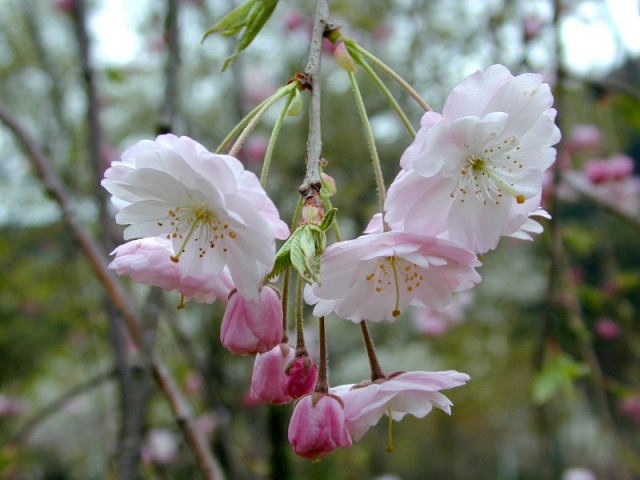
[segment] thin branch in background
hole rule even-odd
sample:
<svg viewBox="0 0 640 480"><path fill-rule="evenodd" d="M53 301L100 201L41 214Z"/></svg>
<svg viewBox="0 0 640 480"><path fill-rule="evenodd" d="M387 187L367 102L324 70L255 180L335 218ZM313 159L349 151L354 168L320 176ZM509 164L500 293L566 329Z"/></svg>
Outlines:
<svg viewBox="0 0 640 480"><path fill-rule="evenodd" d="M164 70L165 83L164 98L160 113L160 119L156 129L159 134L173 131L179 95L178 92L178 77L180 62L180 50L178 24L179 8L179 0L166 0L166 12L164 30L164 36L167 46L167 55Z"/></svg>
<svg viewBox="0 0 640 480"><path fill-rule="evenodd" d="M74 212L72 204L64 186L49 165L46 158L33 139L27 132L9 113L4 107L0 104L0 119L15 136L25 153L26 158L30 163L47 192L60 206L64 220L82 250L86 256L114 306L123 316L135 350L140 343L141 335L138 318L131 300L119 281L112 272L108 270L106 257L98 244L78 220ZM158 356L154 356L152 363L153 372L157 383L170 404L173 414L196 458L204 479L218 480L224 477L218 462L211 451L203 434L197 429L189 406L169 371Z"/></svg>
<svg viewBox="0 0 640 480"><path fill-rule="evenodd" d="M146 412L150 397L152 376L151 363L153 356L158 319L163 306L164 293L159 287L151 287L140 320L141 339L138 357L132 361L130 369L132 388L131 404L125 406L131 410L124 418L127 422L123 424L122 438L118 460L118 479L139 478L140 457L142 449Z"/></svg>
<svg viewBox="0 0 640 480"><path fill-rule="evenodd" d="M77 397L85 394L92 390L101 386L106 382L114 378L116 371L113 367L101 372L68 390L33 414L18 431L13 438L13 442L18 443L24 443L34 431L44 422L53 415L60 411L64 406Z"/></svg>
<svg viewBox="0 0 640 480"><path fill-rule="evenodd" d="M58 69L51 60L51 56L47 50L41 34L41 27L38 15L39 10L35 6L33 0L17 2L22 11L23 16L36 56L36 60L44 72L50 80L50 88L47 89L49 96L51 111L57 125L52 129L46 132L47 138L47 149L49 149L63 138L68 144L68 140L60 134L69 132L69 127L62 109L64 96L62 84Z"/></svg>

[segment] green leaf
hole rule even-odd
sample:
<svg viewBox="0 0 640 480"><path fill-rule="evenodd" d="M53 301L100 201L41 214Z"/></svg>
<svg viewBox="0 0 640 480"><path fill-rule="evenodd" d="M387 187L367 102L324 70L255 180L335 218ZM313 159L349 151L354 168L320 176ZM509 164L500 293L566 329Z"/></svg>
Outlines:
<svg viewBox="0 0 640 480"><path fill-rule="evenodd" d="M235 60L241 51L248 47L270 17L276 6L279 0L248 0L242 4L228 14L219 22L204 33L202 40L206 39L208 35L215 33L219 33L226 36L231 36L243 31L232 55L225 60L221 71L224 71L228 68L229 64Z"/></svg>
<svg viewBox="0 0 640 480"><path fill-rule="evenodd" d="M304 280L310 283L317 280L318 274L315 267L319 266L319 262L313 261L316 254L316 242L311 225L303 225L296 230L291 247L290 257L292 266Z"/></svg>
<svg viewBox="0 0 640 480"><path fill-rule="evenodd" d="M331 208L326 212L322 222L319 226L320 229L324 232L326 232L332 225L335 218L337 212L337 208Z"/></svg>
<svg viewBox="0 0 640 480"><path fill-rule="evenodd" d="M589 370L586 365L575 360L571 357L562 353L555 355L549 359L541 370L535 377L532 388L532 394L534 402L540 405L545 403L559 393L563 393L568 396L572 395L574 391L574 381L586 375Z"/></svg>
<svg viewBox="0 0 640 480"><path fill-rule="evenodd" d="M234 35L247 25L248 18L250 17L252 9L257 6L259 0L248 0L231 11L221 20L205 32L201 41L204 41L210 34L219 33L226 36Z"/></svg>

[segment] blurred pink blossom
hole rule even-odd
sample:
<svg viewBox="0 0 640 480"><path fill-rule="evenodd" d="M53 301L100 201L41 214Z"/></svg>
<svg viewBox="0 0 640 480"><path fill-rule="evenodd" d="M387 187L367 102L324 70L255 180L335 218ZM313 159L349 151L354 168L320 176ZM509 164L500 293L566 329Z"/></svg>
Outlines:
<svg viewBox="0 0 640 480"><path fill-rule="evenodd" d="M628 395L621 399L618 404L618 408L621 414L626 416L630 418L636 425L640 425L640 393L633 393L635 394Z"/></svg>
<svg viewBox="0 0 640 480"><path fill-rule="evenodd" d="M573 127L570 133L565 145L569 153L588 152L593 151L599 148L602 142L601 133L597 126L589 124L578 124Z"/></svg>
<svg viewBox="0 0 640 480"><path fill-rule="evenodd" d="M154 463L160 465L168 465L175 462L177 458L178 450L177 441L175 436L170 430L159 428L153 428L147 435L146 443L143 449L143 461L146 463Z"/></svg>
<svg viewBox="0 0 640 480"><path fill-rule="evenodd" d="M595 326L595 331L601 338L609 340L617 338L621 334L621 329L620 325L616 322L610 319L606 318L601 318L596 321Z"/></svg>

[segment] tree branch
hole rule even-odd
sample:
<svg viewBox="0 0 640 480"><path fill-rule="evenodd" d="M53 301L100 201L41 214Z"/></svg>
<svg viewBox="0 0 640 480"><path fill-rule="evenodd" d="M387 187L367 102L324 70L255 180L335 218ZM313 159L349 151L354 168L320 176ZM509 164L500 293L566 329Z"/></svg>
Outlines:
<svg viewBox="0 0 640 480"><path fill-rule="evenodd" d="M320 170L320 160L322 152L321 121L321 98L320 77L323 35L329 23L329 15L328 0L317 0L309 56L305 71L311 85L311 96L309 111L309 129L307 143L306 173L302 184L298 189L303 195L311 189L319 191L321 183Z"/></svg>
<svg viewBox="0 0 640 480"><path fill-rule="evenodd" d="M108 270L106 257L96 242L78 220L73 210L70 199L65 188L30 135L9 113L4 107L0 104L0 119L15 136L25 152L27 159L31 164L47 192L60 206L64 220L94 269L95 273L113 304L123 317L128 331L136 348L141 344L142 336L139 326L139 321L131 300L114 274ZM195 455L204 478L214 480L223 478L223 474L204 437L195 426L191 412L182 392L178 388L172 377L160 358L154 356L151 362L154 375L160 388L170 404L174 415Z"/></svg>

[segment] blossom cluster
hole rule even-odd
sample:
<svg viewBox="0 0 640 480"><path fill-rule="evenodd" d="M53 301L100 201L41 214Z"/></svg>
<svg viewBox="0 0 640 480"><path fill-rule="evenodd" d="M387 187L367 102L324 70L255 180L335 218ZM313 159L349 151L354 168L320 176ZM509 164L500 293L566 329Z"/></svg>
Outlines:
<svg viewBox="0 0 640 480"><path fill-rule="evenodd" d="M111 193L118 223L124 225L125 244L115 249L111 267L118 275L127 275L138 282L180 292L182 299L211 304L217 299L227 304L220 330L221 343L233 354L256 354L250 392L253 400L279 405L297 401L289 426L289 439L297 455L317 459L340 447L348 447L385 415L396 421L408 414L423 418L435 407L449 413L452 402L439 391L464 385L470 376L456 371L383 373L378 368L369 381L329 388L323 367L311 359L303 345L289 345L283 303L277 287L269 282L276 260L276 240L288 239L291 233L256 177L231 155L214 154L187 136L161 135L154 141L144 140L131 147L106 171L103 186ZM409 307L441 312L450 304L454 293L471 290L480 280L478 255L496 248L502 235L529 238L542 229L533 217L547 215L540 207L542 176L556 158L553 146L559 139L549 86L533 73L514 76L503 66L495 65L464 80L449 96L441 113L429 111L423 116L419 131L400 159L401 171L390 186L382 214L375 217L363 235L328 246L321 255L318 274L304 290L304 298L318 318L332 314L355 323L394 321Z"/></svg>

